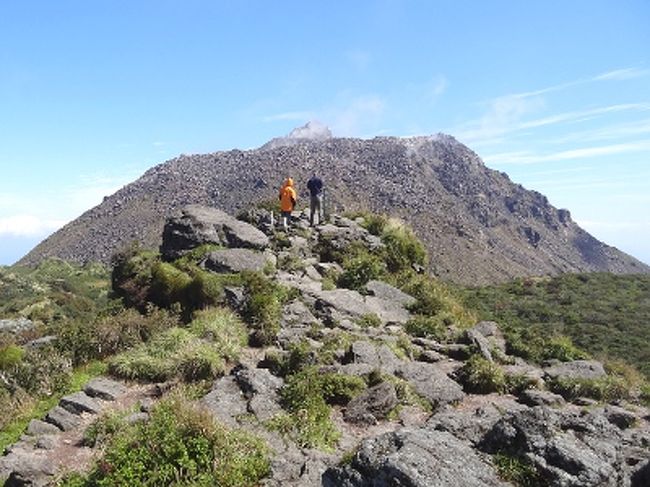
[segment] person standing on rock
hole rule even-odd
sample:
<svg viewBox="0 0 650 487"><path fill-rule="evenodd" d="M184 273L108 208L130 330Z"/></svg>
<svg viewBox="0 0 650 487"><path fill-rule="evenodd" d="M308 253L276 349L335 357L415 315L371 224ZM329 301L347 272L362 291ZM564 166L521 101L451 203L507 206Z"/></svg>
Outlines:
<svg viewBox="0 0 650 487"><path fill-rule="evenodd" d="M288 177L280 190L279 195L282 222L284 230L287 231L291 221L291 214L295 206L297 199L297 195L294 186L293 178Z"/></svg>
<svg viewBox="0 0 650 487"><path fill-rule="evenodd" d="M310 193L310 226L314 227L314 217L315 213L318 213L318 223L319 225L323 223L323 181L314 173L307 183L307 187Z"/></svg>

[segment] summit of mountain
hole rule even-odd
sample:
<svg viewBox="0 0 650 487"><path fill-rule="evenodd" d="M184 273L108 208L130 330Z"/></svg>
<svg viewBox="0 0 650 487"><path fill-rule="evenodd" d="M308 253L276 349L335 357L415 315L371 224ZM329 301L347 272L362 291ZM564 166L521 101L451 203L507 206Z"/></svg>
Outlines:
<svg viewBox="0 0 650 487"><path fill-rule="evenodd" d="M311 122L283 137L274 139L257 149L224 151L207 154L182 155L154 167L37 245L18 263L32 265L50 256L81 263L93 261L108 262L115 251L137 240L145 247L158 248L165 219L187 204L204 204L236 213L258 202L275 201L282 180L290 175L296 182L299 193L299 206L308 204L307 181L313 172L319 174L325 183L325 210L331 212L371 210L408 221L428 248L431 272L443 279L466 284L476 284L505 281L514 277L579 272L648 273L650 267L617 249L597 240L573 221L568 210L554 208L544 195L512 182L507 174L487 168L477 154L450 135L441 134L408 138L378 137L372 139L336 138L321 124Z"/></svg>

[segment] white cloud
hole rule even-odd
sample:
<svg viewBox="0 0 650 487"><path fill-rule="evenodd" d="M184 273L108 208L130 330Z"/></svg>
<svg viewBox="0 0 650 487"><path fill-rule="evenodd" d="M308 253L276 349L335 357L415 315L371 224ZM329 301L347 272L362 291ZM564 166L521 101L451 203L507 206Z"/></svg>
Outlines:
<svg viewBox="0 0 650 487"><path fill-rule="evenodd" d="M488 155L483 158L486 162L498 164L530 164L546 162L553 162L586 158L607 155L635 152L650 151L650 141L640 141L602 146L589 147L562 151L546 154L538 154L528 151L519 151Z"/></svg>
<svg viewBox="0 0 650 487"><path fill-rule="evenodd" d="M621 69L618 69L602 73L592 78L595 81L614 80L618 81L631 79L646 76L650 74L650 69L634 68L625 68Z"/></svg>
<svg viewBox="0 0 650 487"><path fill-rule="evenodd" d="M67 220L59 220L43 219L33 215L15 215L1 218L0 219L0 235L21 236L34 236L45 235L59 228L65 224Z"/></svg>
<svg viewBox="0 0 650 487"><path fill-rule="evenodd" d="M354 98L342 108L330 110L331 115L323 118L332 120L332 131L343 136L360 136L364 127L372 124L380 119L385 109L385 103L384 99L376 95L365 95Z"/></svg>

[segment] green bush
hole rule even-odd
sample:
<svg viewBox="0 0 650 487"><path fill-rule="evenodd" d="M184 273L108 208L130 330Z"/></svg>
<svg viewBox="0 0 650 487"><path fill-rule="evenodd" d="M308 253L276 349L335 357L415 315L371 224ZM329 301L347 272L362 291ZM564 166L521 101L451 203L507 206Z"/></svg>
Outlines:
<svg viewBox="0 0 650 487"><path fill-rule="evenodd" d="M15 366L21 362L25 354L25 352L22 347L13 344L9 344L0 348L0 370L6 370L11 368Z"/></svg>
<svg viewBox="0 0 650 487"><path fill-rule="evenodd" d="M382 253L385 262L389 272L394 273L410 269L415 265L425 266L427 262L427 254L423 243L417 238L412 229L399 222L390 221L385 227L381 235L381 239L385 246Z"/></svg>
<svg viewBox="0 0 650 487"><path fill-rule="evenodd" d="M335 373L329 373L321 375L321 389L323 397L327 403L332 404L344 405L360 393L366 388L366 383L362 378L345 374Z"/></svg>
<svg viewBox="0 0 650 487"><path fill-rule="evenodd" d="M417 315L411 318L404 326L407 333L413 336L434 339L440 341L445 341L448 334L448 328L451 324L450 316L446 313L442 312L435 316L431 316Z"/></svg>
<svg viewBox="0 0 650 487"><path fill-rule="evenodd" d="M380 317L375 313L371 313L363 315L354 322L362 328L375 328L381 326L382 322Z"/></svg>
<svg viewBox="0 0 650 487"><path fill-rule="evenodd" d="M344 270L338 279L338 286L353 289L360 289L371 280L381 278L385 272L385 265L381 258L371 253L365 252L344 260L343 265Z"/></svg>
<svg viewBox="0 0 650 487"><path fill-rule="evenodd" d="M238 487L258 485L261 479L268 474L270 465L267 450L262 441L242 431L230 431L213 421L209 413L191 406L178 396L161 401L153 410L149 421L125 426L110 438L103 456L86 478L75 474L59 484L66 487L77 486L111 486L116 485L143 486L177 485Z"/></svg>
<svg viewBox="0 0 650 487"><path fill-rule="evenodd" d="M503 393L506 388L506 378L504 373L500 366L491 362L476 353L459 369L458 377L463 386L466 391L471 393L486 394L493 392Z"/></svg>
<svg viewBox="0 0 650 487"><path fill-rule="evenodd" d="M159 256L156 252L144 250L137 246L137 244L128 247L116 253L111 260L112 269L111 278L112 288L114 292L118 297L122 298L126 306L135 307L141 311L144 311L150 301L150 289L152 281L152 273L154 265L159 261Z"/></svg>
<svg viewBox="0 0 650 487"><path fill-rule="evenodd" d="M246 272L241 273L244 286L246 299L243 311L244 316L249 323L253 327L252 342L261 345L268 345L274 342L280 327L280 322L282 311L282 305L290 296L287 290L259 272Z"/></svg>
<svg viewBox="0 0 650 487"><path fill-rule="evenodd" d="M282 399L283 407L288 411L290 415L282 415L269 423L268 427L290 434L299 446L307 448L319 448L329 450L336 444L340 435L330 418L331 410L324 397L322 376L315 367L308 367L288 377L280 393Z"/></svg>
<svg viewBox="0 0 650 487"><path fill-rule="evenodd" d="M68 384L72 374L72 365L71 360L51 347L39 349L32 349L25 352L22 360L6 370L4 374L5 380L11 384L13 388L18 387L36 397L49 396L62 389Z"/></svg>
<svg viewBox="0 0 650 487"><path fill-rule="evenodd" d="M543 487L547 485L543 478L531 462L523 457L514 456L504 453L497 453L491 457L495 467L499 476L505 481L510 482L519 487Z"/></svg>
<svg viewBox="0 0 650 487"><path fill-rule="evenodd" d="M197 336L214 344L224 359L232 361L238 357L242 347L246 345L247 336L246 332L246 328L242 321L230 310L223 308L209 308L195 312L193 321L190 324L190 331Z"/></svg>
<svg viewBox="0 0 650 487"><path fill-rule="evenodd" d="M631 397L629 386L623 377L608 375L597 379L565 378L556 378L547 382L547 387L553 392L561 395L566 399L570 401L580 397L586 397L601 401L605 401L609 402L614 400L627 399Z"/></svg>
<svg viewBox="0 0 650 487"><path fill-rule="evenodd" d="M552 337L545 342L542 354L541 353L543 359L557 359L561 361L569 361L586 359L590 358L589 355L575 346L570 338L566 336L557 335Z"/></svg>

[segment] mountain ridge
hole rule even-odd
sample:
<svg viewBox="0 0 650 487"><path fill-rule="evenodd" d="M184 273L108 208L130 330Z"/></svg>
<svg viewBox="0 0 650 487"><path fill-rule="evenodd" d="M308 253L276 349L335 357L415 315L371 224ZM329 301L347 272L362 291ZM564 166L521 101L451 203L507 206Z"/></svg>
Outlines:
<svg viewBox="0 0 650 487"><path fill-rule="evenodd" d="M543 195L512 182L506 174L487 168L477 154L451 136L443 134L408 138L382 137L367 140L329 137L305 138L295 131L287 137L274 139L258 149L222 151L208 154L182 155L151 168L140 177L46 239L20 260L19 264L33 265L48 257L58 257L80 263L92 261L108 262L115 251L135 240L147 247L158 247L164 219L186 204L194 203L210 205L235 214L255 202L274 200L281 181L290 174L297 182L302 204L307 198L304 186L311 173L317 172L326 183L326 204L331 211L370 211L389 214L407 221L424 241L429 252L431 269L439 278L462 283L500 282L516 277L574 272L604 271L618 273L647 273L650 267L630 256L597 240L573 221L568 210L554 208ZM320 127L314 132L321 135L329 133Z"/></svg>

